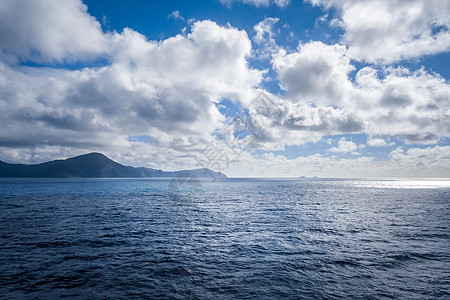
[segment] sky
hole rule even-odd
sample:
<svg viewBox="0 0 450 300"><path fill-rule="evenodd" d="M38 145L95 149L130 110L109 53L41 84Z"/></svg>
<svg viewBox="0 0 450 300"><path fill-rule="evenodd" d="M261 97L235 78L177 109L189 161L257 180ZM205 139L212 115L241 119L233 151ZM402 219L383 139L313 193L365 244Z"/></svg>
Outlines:
<svg viewBox="0 0 450 300"><path fill-rule="evenodd" d="M0 7L0 161L31 164L99 151L121 164L171 170L206 167L233 177L289 177L308 176L331 177L450 177L450 0L419 0L401 1L379 0L203 0L199 1L39 0L2 0Z"/></svg>

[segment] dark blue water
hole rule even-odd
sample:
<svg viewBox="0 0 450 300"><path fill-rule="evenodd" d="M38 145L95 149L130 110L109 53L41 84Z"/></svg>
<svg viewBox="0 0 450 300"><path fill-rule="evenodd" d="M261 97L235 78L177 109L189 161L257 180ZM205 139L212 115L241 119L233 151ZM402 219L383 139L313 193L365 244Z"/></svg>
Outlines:
<svg viewBox="0 0 450 300"><path fill-rule="evenodd" d="M306 181L294 180L229 180L182 186L177 190L170 186L168 180L0 180L0 298L103 298L242 299L393 298L414 299L423 298L450 299L450 182L435 182L331 180Z"/></svg>

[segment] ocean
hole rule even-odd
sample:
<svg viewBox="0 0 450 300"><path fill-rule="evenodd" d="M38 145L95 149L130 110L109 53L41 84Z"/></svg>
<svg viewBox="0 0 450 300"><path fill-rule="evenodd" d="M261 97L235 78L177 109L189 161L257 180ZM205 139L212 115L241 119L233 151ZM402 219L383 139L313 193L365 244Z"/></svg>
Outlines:
<svg viewBox="0 0 450 300"><path fill-rule="evenodd" d="M0 179L0 299L38 298L113 299L154 298L167 299L375 299L391 298L412 299L450 299L450 182L418 180L359 180L233 179L202 182L165 179Z"/></svg>

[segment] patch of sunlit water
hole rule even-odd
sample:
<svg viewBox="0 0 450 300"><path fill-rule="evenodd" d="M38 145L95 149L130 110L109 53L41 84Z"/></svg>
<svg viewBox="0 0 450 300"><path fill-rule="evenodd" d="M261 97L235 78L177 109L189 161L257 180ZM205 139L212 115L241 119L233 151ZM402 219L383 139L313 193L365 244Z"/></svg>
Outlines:
<svg viewBox="0 0 450 300"><path fill-rule="evenodd" d="M394 180L361 180L349 181L347 184L351 186L363 187L372 188L381 188L404 189L425 189L446 188L450 188L450 180L446 179L412 179L396 179Z"/></svg>

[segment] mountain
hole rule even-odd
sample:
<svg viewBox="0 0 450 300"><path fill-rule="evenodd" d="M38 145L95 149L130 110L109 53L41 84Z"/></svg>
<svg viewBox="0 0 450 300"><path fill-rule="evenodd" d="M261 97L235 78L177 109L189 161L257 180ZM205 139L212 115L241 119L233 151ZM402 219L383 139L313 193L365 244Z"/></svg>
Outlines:
<svg viewBox="0 0 450 300"><path fill-rule="evenodd" d="M0 178L94 178L148 178L175 177L228 178L225 174L213 171L205 168L192 170L186 170L171 172L166 172L161 170L141 167L137 168L122 165L117 163L100 153L91 153L63 160L57 160L39 164L32 165L16 164L11 164L0 161Z"/></svg>

